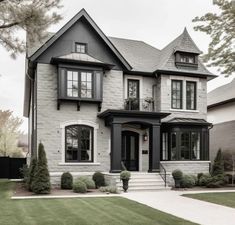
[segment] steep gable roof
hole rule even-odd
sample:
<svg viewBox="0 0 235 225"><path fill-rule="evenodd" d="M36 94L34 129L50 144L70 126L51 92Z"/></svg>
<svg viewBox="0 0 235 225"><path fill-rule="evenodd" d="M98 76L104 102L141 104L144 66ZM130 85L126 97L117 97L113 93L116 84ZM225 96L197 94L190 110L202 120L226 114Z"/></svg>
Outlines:
<svg viewBox="0 0 235 225"><path fill-rule="evenodd" d="M193 74L198 74L212 77L216 76L206 69L206 68L202 63L199 57L198 62L198 67L196 68L184 67L177 67L175 64L175 52L179 51L189 53L200 54L201 52L192 39L189 34L186 28L185 28L182 34L180 35L171 42L164 48L161 50L159 62L155 65L155 71L162 71L177 72Z"/></svg>
<svg viewBox="0 0 235 225"><path fill-rule="evenodd" d="M67 23L56 33L50 38L29 57L30 60L33 61L35 60L49 47L62 35L71 27L82 17L84 17L85 18L104 41L117 57L128 70L130 70L132 69L130 65L126 60L115 47L112 43L106 36L102 31L92 19L86 11L85 9L82 9Z"/></svg>

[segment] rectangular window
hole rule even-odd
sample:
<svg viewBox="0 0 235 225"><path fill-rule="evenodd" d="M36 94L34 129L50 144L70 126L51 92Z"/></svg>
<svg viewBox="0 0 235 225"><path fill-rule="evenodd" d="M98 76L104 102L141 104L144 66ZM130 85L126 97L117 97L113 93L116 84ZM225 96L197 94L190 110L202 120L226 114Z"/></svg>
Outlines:
<svg viewBox="0 0 235 225"><path fill-rule="evenodd" d="M92 73L90 72L81 72L81 98L92 98Z"/></svg>
<svg viewBox="0 0 235 225"><path fill-rule="evenodd" d="M127 93L128 91L128 97L126 104L127 102L126 106L126 109L131 110L139 110L140 105L139 92L139 80L128 79L128 85L127 89L128 87Z"/></svg>
<svg viewBox="0 0 235 225"><path fill-rule="evenodd" d="M199 131L189 131L187 130L183 131L171 132L171 160L202 160L201 153L201 132Z"/></svg>
<svg viewBox="0 0 235 225"><path fill-rule="evenodd" d="M190 158L190 132L182 132L181 134L181 138L180 142L181 140L180 144L181 142L180 149L180 160L189 160Z"/></svg>
<svg viewBox="0 0 235 225"><path fill-rule="evenodd" d="M80 71L73 71L67 70L67 97L81 98L85 98L85 99L94 97L93 96L93 74L92 72Z"/></svg>
<svg viewBox="0 0 235 225"><path fill-rule="evenodd" d="M200 133L198 132L192 132L191 135L191 143L192 155L192 159L197 160L201 159L200 158Z"/></svg>
<svg viewBox="0 0 235 225"><path fill-rule="evenodd" d="M86 53L87 52L87 48L86 44L80 43L75 43L75 52L78 53Z"/></svg>
<svg viewBox="0 0 235 225"><path fill-rule="evenodd" d="M184 63L188 63L193 64L195 63L195 56L185 55L180 55L180 62Z"/></svg>
<svg viewBox="0 0 235 225"><path fill-rule="evenodd" d="M180 80L172 80L172 88L171 92L172 104L172 109L182 109L182 81Z"/></svg>
<svg viewBox="0 0 235 225"><path fill-rule="evenodd" d="M189 110L196 110L196 82L187 81L186 84L186 109Z"/></svg>
<svg viewBox="0 0 235 225"><path fill-rule="evenodd" d="M177 160L178 156L177 158L177 135L176 137L177 133L176 132L172 132L174 133L171 133L171 160Z"/></svg>
<svg viewBox="0 0 235 225"><path fill-rule="evenodd" d="M162 160L168 160L168 133L163 133L162 136Z"/></svg>

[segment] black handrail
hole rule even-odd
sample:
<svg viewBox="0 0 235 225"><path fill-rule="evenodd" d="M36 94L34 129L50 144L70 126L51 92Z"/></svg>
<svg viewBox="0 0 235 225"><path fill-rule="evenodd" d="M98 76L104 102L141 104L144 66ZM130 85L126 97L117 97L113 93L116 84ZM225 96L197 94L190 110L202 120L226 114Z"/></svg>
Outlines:
<svg viewBox="0 0 235 225"><path fill-rule="evenodd" d="M123 161L121 161L121 164L122 170L127 170L127 169Z"/></svg>
<svg viewBox="0 0 235 225"><path fill-rule="evenodd" d="M160 173L159 173L162 178L164 180L165 186L166 187L166 183L168 182L166 181L166 170L163 165L160 163ZM162 173L164 173L162 174ZM163 171L163 172L162 172Z"/></svg>

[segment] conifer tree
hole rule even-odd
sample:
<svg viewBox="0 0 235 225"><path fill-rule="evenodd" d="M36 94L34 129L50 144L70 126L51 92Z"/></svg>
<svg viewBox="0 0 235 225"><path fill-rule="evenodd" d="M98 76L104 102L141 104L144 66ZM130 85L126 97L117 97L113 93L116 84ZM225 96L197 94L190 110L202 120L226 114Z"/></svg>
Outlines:
<svg viewBox="0 0 235 225"><path fill-rule="evenodd" d="M38 159L37 166L36 170L35 177L32 184L32 191L37 194L45 194L50 193L51 187L50 181L50 177L48 169L46 155L43 144L41 143L40 142L38 149Z"/></svg>

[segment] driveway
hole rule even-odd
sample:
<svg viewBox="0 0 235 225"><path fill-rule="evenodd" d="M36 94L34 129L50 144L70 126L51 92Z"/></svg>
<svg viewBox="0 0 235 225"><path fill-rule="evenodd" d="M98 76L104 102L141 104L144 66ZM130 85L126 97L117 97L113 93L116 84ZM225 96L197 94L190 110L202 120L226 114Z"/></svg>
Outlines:
<svg viewBox="0 0 235 225"><path fill-rule="evenodd" d="M201 191L177 191L167 190L169 191L147 192L137 192L123 193L122 196L128 199L133 200L151 207L159 210L176 216L202 225L235 225L235 209L228 207L215 204L198 200L185 197L181 196L183 194L200 193L204 193Z"/></svg>

